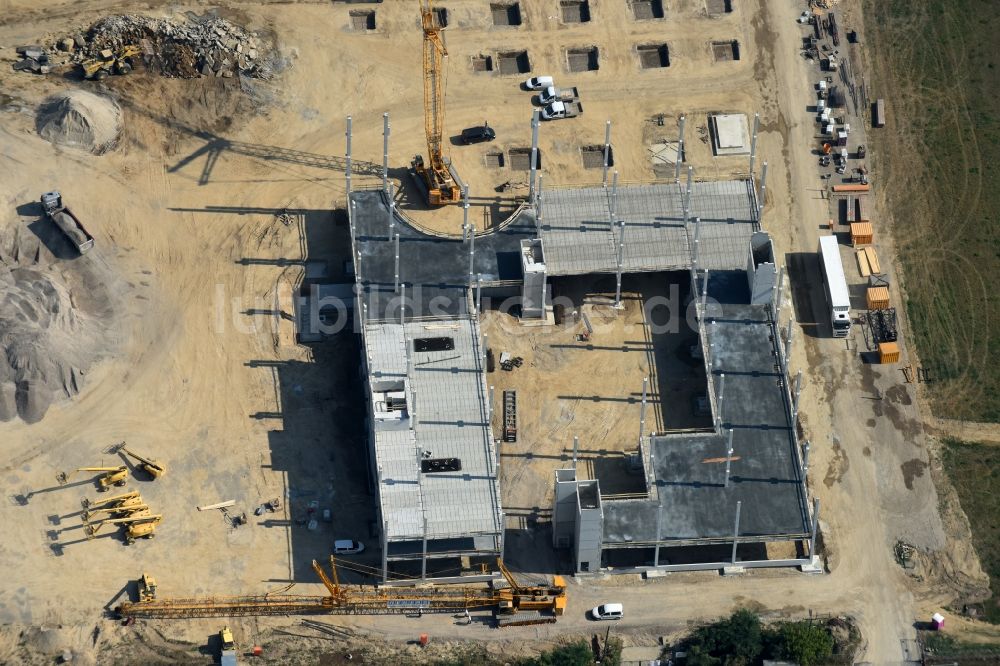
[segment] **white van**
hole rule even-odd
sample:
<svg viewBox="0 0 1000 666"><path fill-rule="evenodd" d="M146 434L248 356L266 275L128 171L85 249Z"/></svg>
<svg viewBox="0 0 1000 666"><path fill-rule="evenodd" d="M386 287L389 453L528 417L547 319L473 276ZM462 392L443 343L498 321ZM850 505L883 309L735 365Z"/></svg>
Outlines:
<svg viewBox="0 0 1000 666"><path fill-rule="evenodd" d="M524 85L527 90L537 90L549 87L554 85L554 81L552 76L538 76L530 78L524 82Z"/></svg>
<svg viewBox="0 0 1000 666"><path fill-rule="evenodd" d="M365 548L363 543L352 540L336 540L334 544L334 555L340 555L357 554L363 552Z"/></svg>
<svg viewBox="0 0 1000 666"><path fill-rule="evenodd" d="M623 604L619 603L607 603L591 609L591 617L595 620L620 620L623 616Z"/></svg>

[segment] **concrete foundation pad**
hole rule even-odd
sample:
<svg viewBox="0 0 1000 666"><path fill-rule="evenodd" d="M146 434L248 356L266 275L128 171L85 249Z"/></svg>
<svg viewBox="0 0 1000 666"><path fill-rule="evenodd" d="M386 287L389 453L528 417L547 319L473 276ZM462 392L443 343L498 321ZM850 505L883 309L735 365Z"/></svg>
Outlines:
<svg viewBox="0 0 1000 666"><path fill-rule="evenodd" d="M647 579L666 577L668 572L659 570L652 570L644 572L644 578Z"/></svg>
<svg viewBox="0 0 1000 666"><path fill-rule="evenodd" d="M522 318L518 320L519 324L524 327L550 326L555 325L554 313L551 307L546 307L545 318L537 319L532 319Z"/></svg>
<svg viewBox="0 0 1000 666"><path fill-rule="evenodd" d="M710 117L709 121L712 129L713 148L716 155L721 156L749 154L750 146L747 117L743 114L719 114Z"/></svg>
<svg viewBox="0 0 1000 666"><path fill-rule="evenodd" d="M722 576L732 576L743 575L746 571L744 567L740 566L727 566L722 568Z"/></svg>
<svg viewBox="0 0 1000 666"><path fill-rule="evenodd" d="M822 559L818 556L813 556L809 564L804 564L799 567L801 572L807 574L820 574L825 573L825 568Z"/></svg>

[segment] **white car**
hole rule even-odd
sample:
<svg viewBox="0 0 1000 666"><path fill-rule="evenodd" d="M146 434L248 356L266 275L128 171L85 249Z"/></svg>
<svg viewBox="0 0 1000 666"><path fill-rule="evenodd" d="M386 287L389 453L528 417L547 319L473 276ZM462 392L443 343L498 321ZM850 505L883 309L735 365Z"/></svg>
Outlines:
<svg viewBox="0 0 1000 666"><path fill-rule="evenodd" d="M619 603L608 603L595 607L590 612L591 618L595 620L620 620L623 616L623 604Z"/></svg>
<svg viewBox="0 0 1000 666"><path fill-rule="evenodd" d="M803 11L801 15L797 18L798 23L803 24L809 23L812 17L812 13L808 11Z"/></svg>
<svg viewBox="0 0 1000 666"><path fill-rule="evenodd" d="M334 555L346 555L362 553L365 549L364 543L352 540L336 540L334 544Z"/></svg>
<svg viewBox="0 0 1000 666"><path fill-rule="evenodd" d="M526 89L531 90L537 90L552 86L555 84L552 76L539 76L530 78L524 82Z"/></svg>

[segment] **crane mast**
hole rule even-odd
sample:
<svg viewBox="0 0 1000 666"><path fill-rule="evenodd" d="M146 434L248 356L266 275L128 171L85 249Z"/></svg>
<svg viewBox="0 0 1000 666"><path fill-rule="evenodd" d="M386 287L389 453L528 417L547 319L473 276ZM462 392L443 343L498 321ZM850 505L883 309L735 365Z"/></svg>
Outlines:
<svg viewBox="0 0 1000 666"><path fill-rule="evenodd" d="M449 164L442 155L442 146L444 119L443 76L444 70L444 59L448 54L441 35L441 29L437 24L432 6L432 0L420 0L421 20L423 35L424 122L427 145L427 163L420 155L416 156L413 163L414 169L426 188L427 201L431 206L459 202L461 193Z"/></svg>

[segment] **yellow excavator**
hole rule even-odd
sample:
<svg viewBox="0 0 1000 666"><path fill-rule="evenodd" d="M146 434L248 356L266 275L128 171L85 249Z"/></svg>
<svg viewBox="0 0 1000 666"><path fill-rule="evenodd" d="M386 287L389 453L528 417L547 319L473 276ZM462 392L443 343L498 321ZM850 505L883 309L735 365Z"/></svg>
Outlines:
<svg viewBox="0 0 1000 666"><path fill-rule="evenodd" d="M143 503L141 496L139 491L135 490L117 496L96 500L92 500L85 498L81 500L81 504L84 509L94 508L111 505L124 506L139 504Z"/></svg>
<svg viewBox="0 0 1000 666"><path fill-rule="evenodd" d="M83 521L89 523L95 516L99 516L103 514L117 518L135 515L141 512L149 512L149 506L144 504L110 506L94 509L90 509L83 512L82 517Z"/></svg>
<svg viewBox="0 0 1000 666"><path fill-rule="evenodd" d="M137 45L124 45L116 52L111 49L105 49L99 52L98 57L85 60L79 64L85 78L100 81L105 79L112 73L124 75L132 71L134 67L134 58L142 53Z"/></svg>
<svg viewBox="0 0 1000 666"><path fill-rule="evenodd" d="M128 467L123 465L115 467L89 467L79 468L68 473L62 472L57 475L57 480L60 485L65 485L73 475L79 472L99 472L104 473L97 480L98 486L98 490L103 492L109 490L111 486L122 486L126 485L128 477Z"/></svg>
<svg viewBox="0 0 1000 666"><path fill-rule="evenodd" d="M132 451L127 447L125 442L121 442L120 444L113 448L113 452L122 452L131 457L139 462L142 469L154 479L160 478L166 471L166 467L164 463L142 456Z"/></svg>
<svg viewBox="0 0 1000 666"><path fill-rule="evenodd" d="M163 516L158 514L152 515L146 510L144 515L134 515L123 518L110 519L95 523L87 524L85 528L88 538L94 537L105 525L125 525L125 544L130 545L140 538L154 538L156 526L162 521Z"/></svg>

